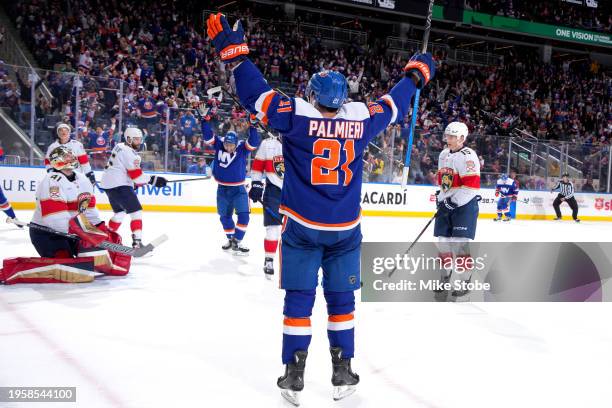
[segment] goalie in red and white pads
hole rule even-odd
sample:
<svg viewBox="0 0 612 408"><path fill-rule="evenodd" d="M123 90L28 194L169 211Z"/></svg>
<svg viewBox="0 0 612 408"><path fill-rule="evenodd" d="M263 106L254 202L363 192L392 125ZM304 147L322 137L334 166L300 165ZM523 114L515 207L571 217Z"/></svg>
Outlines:
<svg viewBox="0 0 612 408"><path fill-rule="evenodd" d="M57 146L49 155L51 170L39 184L36 193L36 208L31 222L30 233L31 242L41 258L12 258L5 260L0 275L0 279L7 284L22 282L89 282L93 280L95 271L113 275L124 275L128 273L131 257L121 254L111 253L109 257L106 251L97 250L96 245L103 241L121 243L120 237L107 229L98 212L92 184L86 176L73 170L77 167L77 160L71 150L65 146ZM56 234L51 231L77 235L81 240Z"/></svg>

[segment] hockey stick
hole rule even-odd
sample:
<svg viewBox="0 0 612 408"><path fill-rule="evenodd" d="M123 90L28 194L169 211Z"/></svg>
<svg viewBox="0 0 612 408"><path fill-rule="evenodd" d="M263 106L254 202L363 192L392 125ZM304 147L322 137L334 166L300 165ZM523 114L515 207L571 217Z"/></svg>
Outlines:
<svg viewBox="0 0 612 408"><path fill-rule="evenodd" d="M271 137L276 137L269 129L268 127L263 124L259 118L257 118L257 124L260 129L261 130L266 133ZM249 112L249 110L245 108L239 100L235 95L228 91L223 91L228 94L235 103L247 112Z"/></svg>
<svg viewBox="0 0 612 408"><path fill-rule="evenodd" d="M169 238L164 234L157 238L147 245L140 248L134 248L106 241L101 242L98 246L101 248L114 252L120 253L136 257L141 257L150 252L156 247L167 240ZM9 222L18 226L25 227L49 233L78 241L81 239L78 235L63 232L41 225L33 223L27 223L10 219Z"/></svg>
<svg viewBox="0 0 612 408"><path fill-rule="evenodd" d="M514 201L526 204L528 204L528 201L523 199L519 200L518 198ZM507 196L506 196L501 193L500 194L501 198L512 198Z"/></svg>
<svg viewBox="0 0 612 408"><path fill-rule="evenodd" d="M436 212L433 216L427 223L421 231L416 238L404 253L403 256L407 255L412 249L419 240L424 233L428 228L435 218L440 214L437 210ZM393 269L388 275L389 278L394 274L397 268L397 264Z"/></svg>
<svg viewBox="0 0 612 408"><path fill-rule="evenodd" d="M405 189L407 185L409 173L414 133L419 106L419 101L421 89L417 88L415 93L413 105L413 109L406 152L406 156L402 173L401 188ZM431 27L431 23L434 0L430 0L428 9L423 37L423 42L421 52L426 54Z"/></svg>
<svg viewBox="0 0 612 408"><path fill-rule="evenodd" d="M203 176L205 177L191 178L183 179L171 180L167 180L167 183L186 182L190 181L207 180L211 178L211 176Z"/></svg>
<svg viewBox="0 0 612 408"><path fill-rule="evenodd" d="M283 224L283 221L279 218L276 215L269 207L263 205L263 201L262 204L262 206L264 210L265 211L277 222L281 225Z"/></svg>

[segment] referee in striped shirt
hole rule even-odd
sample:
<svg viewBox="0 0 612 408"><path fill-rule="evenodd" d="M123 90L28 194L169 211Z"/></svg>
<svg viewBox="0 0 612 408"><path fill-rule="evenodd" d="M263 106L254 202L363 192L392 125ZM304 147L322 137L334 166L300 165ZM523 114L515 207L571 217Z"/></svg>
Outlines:
<svg viewBox="0 0 612 408"><path fill-rule="evenodd" d="M553 203L553 206L556 213L556 220L561 220L562 218L560 207L561 203L566 201L572 210L572 216L575 222L581 222L577 217L578 213L578 205L576 200L574 196L574 191L575 191L573 183L569 179L569 173L564 173L561 180L557 184L551 191L551 193L555 190L559 190L559 193Z"/></svg>

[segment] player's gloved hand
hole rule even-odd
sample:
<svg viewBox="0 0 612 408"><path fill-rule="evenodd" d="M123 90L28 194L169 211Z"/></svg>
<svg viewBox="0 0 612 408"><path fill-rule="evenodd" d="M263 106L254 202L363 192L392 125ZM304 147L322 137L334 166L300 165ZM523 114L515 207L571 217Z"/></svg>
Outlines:
<svg viewBox="0 0 612 408"><path fill-rule="evenodd" d="M86 174L86 178L87 176L92 184L93 185L97 184L96 183L95 173L92 171L90 171L90 172Z"/></svg>
<svg viewBox="0 0 612 408"><path fill-rule="evenodd" d="M264 187L263 183L260 181L253 181L251 185L251 188L249 192L249 198L254 202L261 202L262 200L263 193Z"/></svg>
<svg viewBox="0 0 612 408"><path fill-rule="evenodd" d="M151 176L150 181L149 179L149 184L155 186L153 187L157 187L161 188L166 186L167 184L167 179L163 178L165 177L157 176Z"/></svg>
<svg viewBox="0 0 612 408"><path fill-rule="evenodd" d="M435 62L432 57L431 53L418 53L411 57L411 58L407 65L403 68L406 73L406 76L410 77L415 75L418 79L417 87L420 89L424 87L434 76L436 71Z"/></svg>
<svg viewBox="0 0 612 408"><path fill-rule="evenodd" d="M69 225L68 232L79 236L79 238L83 241L79 244L85 247L94 247L98 245L102 242L108 240L108 233L90 224L88 220L84 214L79 214L69 220ZM86 245L82 244L86 243Z"/></svg>
<svg viewBox="0 0 612 408"><path fill-rule="evenodd" d="M443 211L450 212L456 209L458 206L454 203L452 201L449 197L438 203L438 209Z"/></svg>
<svg viewBox="0 0 612 408"><path fill-rule="evenodd" d="M211 14L207 20L207 33L220 57L221 61L225 63L229 63L241 61L248 55L249 51L248 45L246 44L244 31L241 24L240 20L236 21L233 28L230 28L229 24L225 16L220 13L215 14Z"/></svg>

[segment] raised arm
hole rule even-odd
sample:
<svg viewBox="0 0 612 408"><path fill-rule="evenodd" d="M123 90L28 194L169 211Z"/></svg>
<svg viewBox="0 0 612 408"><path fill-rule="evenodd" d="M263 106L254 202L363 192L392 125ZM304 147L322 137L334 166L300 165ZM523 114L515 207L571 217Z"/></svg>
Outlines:
<svg viewBox="0 0 612 408"><path fill-rule="evenodd" d="M291 129L291 114L294 109L293 99L280 95L269 86L260 71L248 58L249 51L240 21L237 22L233 30L229 25L225 16L219 13L210 16L207 21L207 32L222 62L231 66L236 83L237 94L242 104L261 121L279 131L286 132Z"/></svg>
<svg viewBox="0 0 612 408"><path fill-rule="evenodd" d="M430 53L424 54L415 54L404 68L405 76L390 91L375 102L368 105L371 119L370 124L372 131L370 134L374 137L384 130L389 124L393 123L407 115L410 109L412 99L417 88L425 86L435 75L435 64Z"/></svg>

